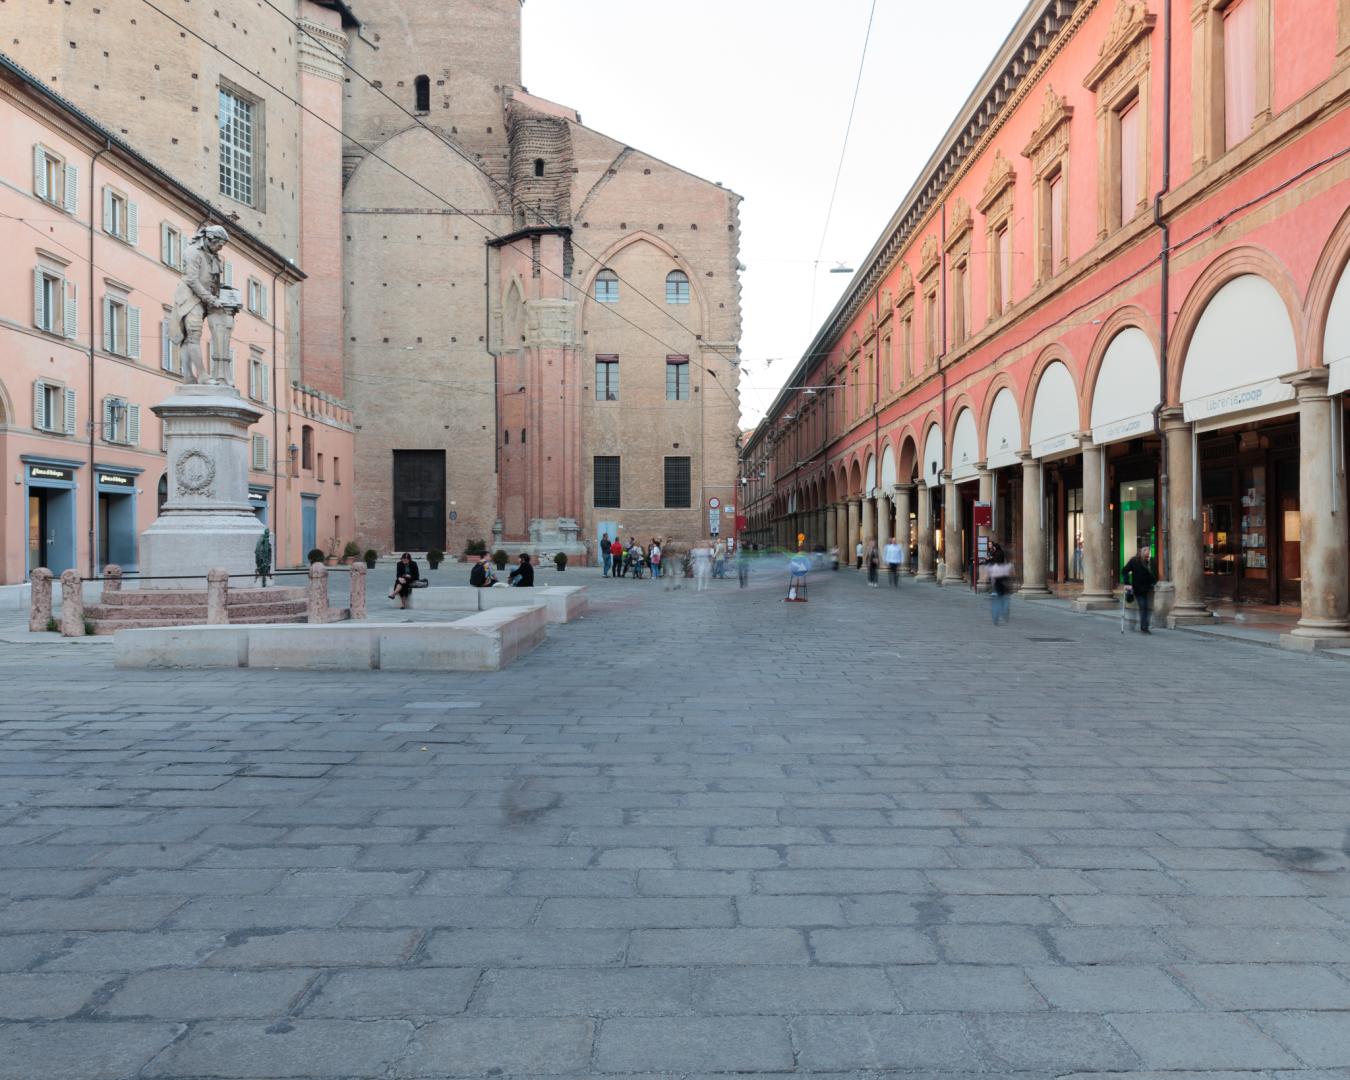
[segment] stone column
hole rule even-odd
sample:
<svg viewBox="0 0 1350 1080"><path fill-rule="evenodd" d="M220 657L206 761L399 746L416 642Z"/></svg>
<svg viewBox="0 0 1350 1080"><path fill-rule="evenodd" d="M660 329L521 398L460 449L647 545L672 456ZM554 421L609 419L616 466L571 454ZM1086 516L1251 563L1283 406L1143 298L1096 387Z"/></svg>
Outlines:
<svg viewBox="0 0 1350 1080"><path fill-rule="evenodd" d="M1285 648L1311 650L1320 647L1346 647L1350 633L1350 537L1347 533L1346 485L1344 475L1338 475L1340 428L1334 421L1333 411L1341 411L1341 401L1327 396L1327 370L1318 368L1284 379L1296 387L1300 417L1299 533L1301 568L1301 618L1293 631L1280 639Z"/></svg>
<svg viewBox="0 0 1350 1080"><path fill-rule="evenodd" d="M1166 561L1173 598L1167 626L1211 622L1213 617L1206 607L1203 596L1203 541L1194 485L1192 427L1185 421L1182 407L1174 406L1161 410L1160 417L1166 441L1169 486L1168 495L1168 524Z"/></svg>
<svg viewBox="0 0 1350 1080"><path fill-rule="evenodd" d="M30 574L30 613L29 628L30 632L45 632L52 617L52 587L53 575L48 568L37 568Z"/></svg>
<svg viewBox="0 0 1350 1080"><path fill-rule="evenodd" d="M68 637L80 637L85 636L83 595L82 590L82 582L79 572L73 569L68 569L61 574L61 635Z"/></svg>
<svg viewBox="0 0 1350 1080"><path fill-rule="evenodd" d="M961 583L964 559L961 538L962 516L960 494L950 471L942 474L944 490L944 558L945 576L942 583L948 585Z"/></svg>
<svg viewBox="0 0 1350 1080"><path fill-rule="evenodd" d="M914 491L914 483L895 485L894 490L896 494L895 502L896 538L902 549L902 565L906 574L911 573L909 558L911 499Z"/></svg>
<svg viewBox="0 0 1350 1080"><path fill-rule="evenodd" d="M366 588L367 582L367 568L364 564L352 563L350 569L350 619L355 620L363 620L367 618Z"/></svg>
<svg viewBox="0 0 1350 1080"><path fill-rule="evenodd" d="M848 526L847 535L848 539L845 560L850 567L856 566L856 558L855 551L860 535L860 522L862 505L860 499L849 499L848 504Z"/></svg>
<svg viewBox="0 0 1350 1080"><path fill-rule="evenodd" d="M889 494L884 493L878 497L878 531L879 543L884 546L895 536L893 521L893 506Z"/></svg>
<svg viewBox="0 0 1350 1080"><path fill-rule="evenodd" d="M876 539L875 499L869 496L864 498L861 503L862 515L862 539L865 549L874 544Z"/></svg>
<svg viewBox="0 0 1350 1080"><path fill-rule="evenodd" d="M326 567L319 562L310 565L307 598L307 623L327 623L329 610L327 581L328 573Z"/></svg>
<svg viewBox="0 0 1350 1080"><path fill-rule="evenodd" d="M228 571L222 568L213 568L207 572L207 623L213 625L228 624Z"/></svg>
<svg viewBox="0 0 1350 1080"><path fill-rule="evenodd" d="M917 525L918 571L915 576L917 581L934 581L936 577L934 569L934 537L931 508L931 490L925 481L920 481L917 486Z"/></svg>
<svg viewBox="0 0 1350 1080"><path fill-rule="evenodd" d="M1110 529L1107 514L1108 501L1105 495L1104 471L1106 450L1085 441L1083 447L1083 590L1072 606L1078 611L1113 608L1116 602L1113 595L1115 577L1110 548Z"/></svg>
<svg viewBox="0 0 1350 1080"><path fill-rule="evenodd" d="M995 478L992 471L987 468L985 462L976 462L978 473L978 501L989 504L992 523L994 511ZM979 554L979 537L991 539L993 535L992 526L977 526L975 548L977 561ZM981 574L978 565L975 572L976 586L981 591L988 591L988 582L981 580Z"/></svg>
<svg viewBox="0 0 1350 1080"><path fill-rule="evenodd" d="M1046 549L1041 464L1027 452L1019 452L1022 463L1022 526L1023 545L1021 575L1023 581L1018 595L1028 598L1043 598L1051 595L1046 585Z"/></svg>

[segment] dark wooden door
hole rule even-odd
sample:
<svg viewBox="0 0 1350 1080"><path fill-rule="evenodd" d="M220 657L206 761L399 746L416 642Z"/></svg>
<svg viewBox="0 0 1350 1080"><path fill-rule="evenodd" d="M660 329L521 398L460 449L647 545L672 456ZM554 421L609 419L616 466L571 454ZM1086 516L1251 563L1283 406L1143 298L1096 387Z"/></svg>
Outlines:
<svg viewBox="0 0 1350 1080"><path fill-rule="evenodd" d="M444 549L446 533L445 520L445 450L395 450L393 486L394 498L394 545L396 549L421 552Z"/></svg>

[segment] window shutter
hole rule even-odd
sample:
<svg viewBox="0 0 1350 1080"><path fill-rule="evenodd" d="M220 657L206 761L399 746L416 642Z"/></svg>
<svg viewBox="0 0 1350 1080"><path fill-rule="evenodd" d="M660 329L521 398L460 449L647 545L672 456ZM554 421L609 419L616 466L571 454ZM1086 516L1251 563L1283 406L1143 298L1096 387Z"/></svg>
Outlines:
<svg viewBox="0 0 1350 1080"><path fill-rule="evenodd" d="M111 190L106 187L103 190L102 228L106 232L116 235L112 228L112 208L113 196Z"/></svg>
<svg viewBox="0 0 1350 1080"><path fill-rule="evenodd" d="M39 429L44 429L50 426L48 417L46 415L46 396L45 392L46 386L45 381L41 379L36 379L33 385L34 390L33 407L33 427Z"/></svg>
<svg viewBox="0 0 1350 1080"><path fill-rule="evenodd" d="M77 214L78 208L79 168L68 163L65 167L65 191L64 208L68 213ZM55 198L57 193L53 192L51 198Z"/></svg>
<svg viewBox="0 0 1350 1080"><path fill-rule="evenodd" d="M167 222L161 222L160 234L161 244L161 260L164 264L172 266L173 264L170 246L170 237L169 226Z"/></svg>
<svg viewBox="0 0 1350 1080"><path fill-rule="evenodd" d="M41 329L53 329L44 323L46 314L43 301L44 283L44 275L40 268L35 268L33 277L34 285L34 325Z"/></svg>
<svg viewBox="0 0 1350 1080"><path fill-rule="evenodd" d="M268 292L261 284L259 289L260 295L260 313L263 318L268 318Z"/></svg>
<svg viewBox="0 0 1350 1080"><path fill-rule="evenodd" d="M78 290L75 282L66 280L64 284L65 293L63 306L64 324L64 337L74 340L78 334Z"/></svg>
<svg viewBox="0 0 1350 1080"><path fill-rule="evenodd" d="M134 202L128 201L126 205L126 240L133 245L137 245L139 236L138 227L138 205Z"/></svg>
<svg viewBox="0 0 1350 1080"><path fill-rule="evenodd" d="M34 145L33 152L34 191L37 196L44 199L50 198L53 193L49 193L46 182L46 155L43 145L39 143Z"/></svg>
<svg viewBox="0 0 1350 1080"><path fill-rule="evenodd" d="M74 435L76 428L76 415L77 407L76 390L67 387L64 392L64 430L66 435Z"/></svg>
<svg viewBox="0 0 1350 1080"><path fill-rule="evenodd" d="M140 322L141 312L139 308L128 306L126 310L127 314L127 355L134 359L139 359L141 355Z"/></svg>
<svg viewBox="0 0 1350 1080"><path fill-rule="evenodd" d="M113 442L115 433L113 408L115 400L105 396L102 405L102 436L105 442Z"/></svg>
<svg viewBox="0 0 1350 1080"><path fill-rule="evenodd" d="M231 262L225 261L222 264L222 283L227 287L233 287L233 270Z"/></svg>
<svg viewBox="0 0 1350 1080"><path fill-rule="evenodd" d="M103 326L104 348L106 352L113 352L115 344L112 323L112 302L106 295L103 301Z"/></svg>
<svg viewBox="0 0 1350 1080"><path fill-rule="evenodd" d="M127 407L127 443L134 446L140 444L140 405L132 404Z"/></svg>
<svg viewBox="0 0 1350 1080"><path fill-rule="evenodd" d="M160 328L161 360L161 368L166 371L172 371L172 344L169 329L170 321L166 318L161 320Z"/></svg>
<svg viewBox="0 0 1350 1080"><path fill-rule="evenodd" d="M261 367L262 384L259 397L261 401L268 402L268 389L270 381L270 373L269 366L264 364Z"/></svg>
<svg viewBox="0 0 1350 1080"><path fill-rule="evenodd" d="M252 438L253 459L252 468L259 471L265 471L267 467L267 441L265 436L254 434Z"/></svg>

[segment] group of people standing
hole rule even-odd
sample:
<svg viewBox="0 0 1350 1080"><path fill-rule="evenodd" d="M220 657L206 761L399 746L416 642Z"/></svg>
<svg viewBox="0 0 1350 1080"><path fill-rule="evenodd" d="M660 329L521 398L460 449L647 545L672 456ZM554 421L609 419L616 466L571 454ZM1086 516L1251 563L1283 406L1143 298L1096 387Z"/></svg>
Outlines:
<svg viewBox="0 0 1350 1080"><path fill-rule="evenodd" d="M660 542L654 537L645 548L631 535L626 546L617 535L612 540L607 533L603 533L600 542L604 577L632 577L639 580L643 575L644 569L649 571L652 579L662 577L663 550Z"/></svg>

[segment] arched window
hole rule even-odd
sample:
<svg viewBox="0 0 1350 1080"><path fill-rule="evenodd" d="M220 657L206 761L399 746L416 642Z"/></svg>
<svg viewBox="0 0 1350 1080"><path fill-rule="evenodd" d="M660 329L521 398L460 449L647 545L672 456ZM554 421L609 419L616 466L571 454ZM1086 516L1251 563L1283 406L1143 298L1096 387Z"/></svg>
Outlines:
<svg viewBox="0 0 1350 1080"><path fill-rule="evenodd" d="M160 476L157 489L157 513L162 513L168 497L168 487L167 474Z"/></svg>
<svg viewBox="0 0 1350 1080"><path fill-rule="evenodd" d="M536 158L534 161L534 177L543 177L545 174L545 162L543 158Z"/></svg>
<svg viewBox="0 0 1350 1080"><path fill-rule="evenodd" d="M600 271L595 280L594 289L594 298L597 302L608 303L617 303L619 299L619 279L613 271L606 269Z"/></svg>
<svg viewBox="0 0 1350 1080"><path fill-rule="evenodd" d="M679 270L673 270L666 277L666 303L674 305L688 305L690 297L690 289L689 280L686 274Z"/></svg>
<svg viewBox="0 0 1350 1080"><path fill-rule="evenodd" d="M430 81L428 75L419 75L414 79L415 95L415 111L424 113L430 111Z"/></svg>

